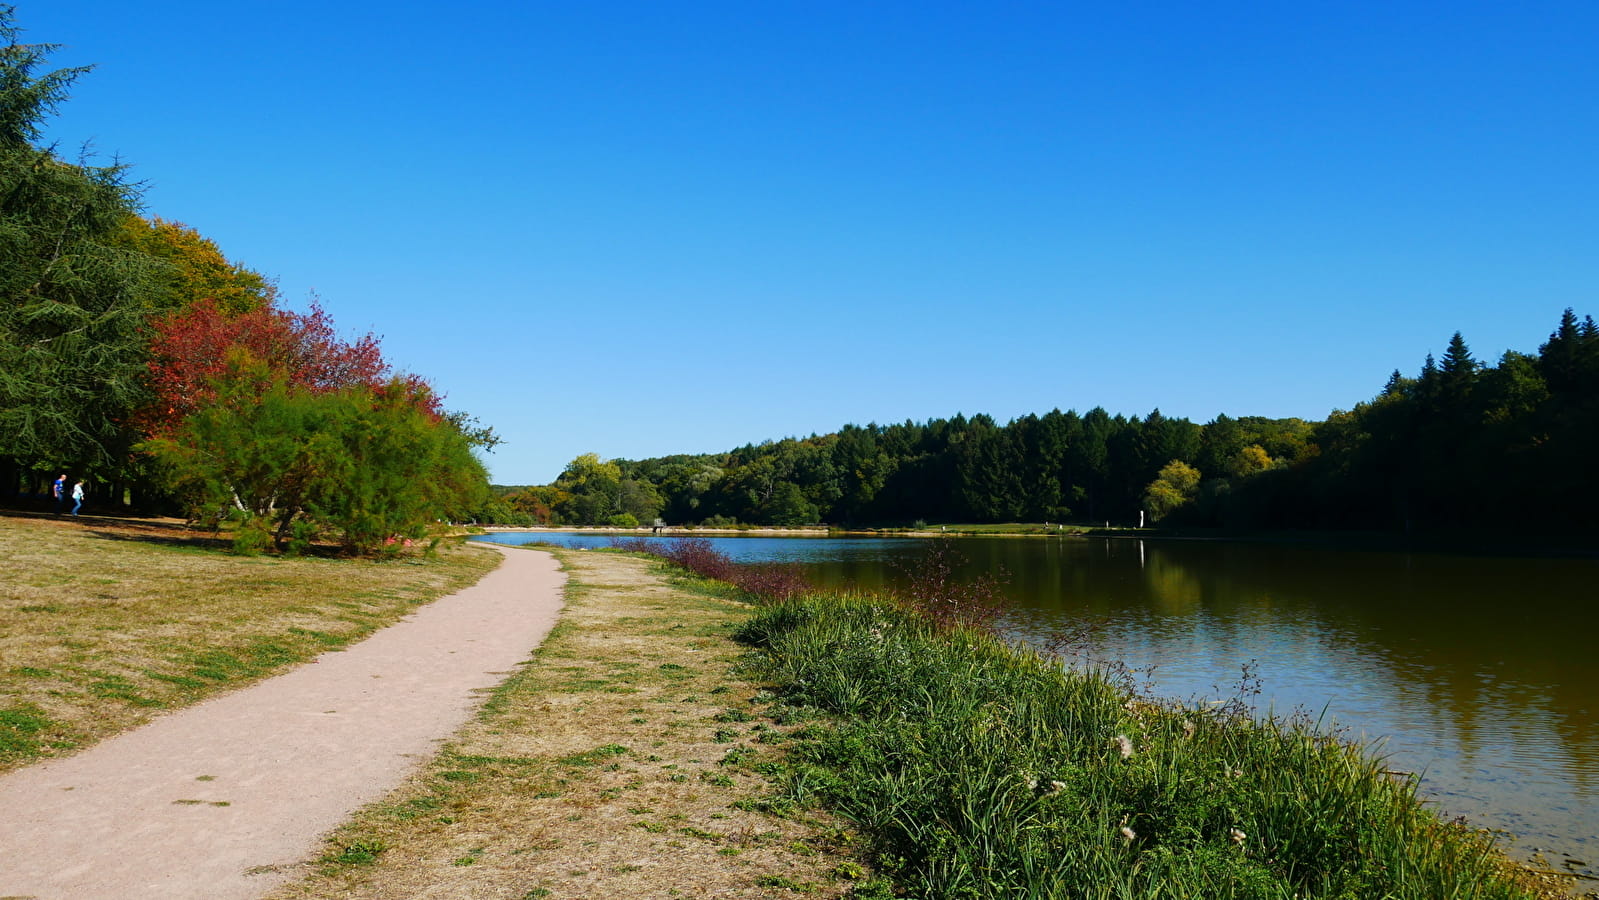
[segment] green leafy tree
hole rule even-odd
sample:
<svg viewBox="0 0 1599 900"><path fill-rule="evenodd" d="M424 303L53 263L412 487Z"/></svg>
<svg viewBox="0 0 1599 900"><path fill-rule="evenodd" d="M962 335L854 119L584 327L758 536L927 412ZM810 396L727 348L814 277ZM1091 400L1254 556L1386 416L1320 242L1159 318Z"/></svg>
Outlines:
<svg viewBox="0 0 1599 900"><path fill-rule="evenodd" d="M1197 495L1201 477L1199 470L1179 460L1173 460L1160 470L1158 476L1148 487L1144 495L1144 503L1155 521L1162 520Z"/></svg>
<svg viewBox="0 0 1599 900"><path fill-rule="evenodd" d="M816 506L808 501L800 487L792 482L785 481L778 484L772 495L762 507L762 522L783 526L797 526L817 523L820 515Z"/></svg>
<svg viewBox="0 0 1599 900"><path fill-rule="evenodd" d="M182 223L130 214L110 240L115 246L160 262L154 274L155 289L150 293L149 302L155 309L166 311L182 309L207 299L225 314L236 315L270 307L276 298L276 287L270 279L240 264L228 260L214 242Z"/></svg>
<svg viewBox="0 0 1599 900"><path fill-rule="evenodd" d="M1259 445L1253 444L1239 449L1228 461L1226 471L1229 476L1240 479L1254 476L1271 469L1274 462L1268 453Z"/></svg>
<svg viewBox="0 0 1599 900"><path fill-rule="evenodd" d="M354 464L345 455L335 405L289 384L286 376L241 350L229 358L224 373L214 381L215 398L183 419L177 426L140 445L158 464L169 485L187 502L194 517L219 521L233 509L274 525L280 535L286 535L293 520L305 510L324 480L349 480Z"/></svg>
<svg viewBox="0 0 1599 900"><path fill-rule="evenodd" d="M659 517L664 503L658 490L650 481L623 476L618 489L619 515L631 517L636 524L640 522L652 522Z"/></svg>
<svg viewBox="0 0 1599 900"><path fill-rule="evenodd" d="M464 515L488 502L487 474L473 452L473 440L449 418L432 413L414 381L396 379L379 388L354 386L331 392L314 392L242 350L230 357L227 369L217 380L214 399L165 432L142 445L194 510L217 517L234 508L271 527L281 548L299 521L335 533L348 551L373 554L393 539L418 537L433 521Z"/></svg>
<svg viewBox="0 0 1599 900"><path fill-rule="evenodd" d="M303 509L310 519L337 530L346 550L368 555L396 538L419 538L433 522L458 519L481 506L488 497L487 472L473 453L473 442L453 420L428 413L429 402L414 395L427 389L404 379L394 379L377 390L354 387L322 395L302 393L303 401L326 412L328 429L339 444L333 459L320 460ZM280 527L280 541L286 532Z"/></svg>
<svg viewBox="0 0 1599 900"><path fill-rule="evenodd" d="M582 525L599 525L608 523L612 516L622 513L622 473L618 462L602 460L596 453L586 453L574 458L554 484L562 494L554 511L564 523Z"/></svg>

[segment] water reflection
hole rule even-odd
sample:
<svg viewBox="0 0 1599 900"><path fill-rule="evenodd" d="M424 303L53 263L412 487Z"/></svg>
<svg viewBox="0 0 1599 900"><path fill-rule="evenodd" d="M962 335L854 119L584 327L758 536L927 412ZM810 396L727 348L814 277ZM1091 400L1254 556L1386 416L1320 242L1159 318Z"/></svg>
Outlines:
<svg viewBox="0 0 1599 900"><path fill-rule="evenodd" d="M1589 559L1509 559L1176 541L969 538L958 541L969 575L1003 572L1014 607L1005 626L1018 636L1035 640L1088 623L1096 625L1100 652L1148 672L1156 691L1175 698L1211 697L1227 693L1245 664L1255 660L1265 689L1259 700L1282 712L1297 707L1329 716L1357 739L1379 740L1392 768L1425 773L1424 791L1446 811L1522 835L1521 848L1541 847L1599 864L1599 662L1590 647L1599 622L1599 607L1591 602L1599 564ZM736 558L802 561L820 584L874 589L899 581L925 546L914 539L719 539L717 543Z"/></svg>

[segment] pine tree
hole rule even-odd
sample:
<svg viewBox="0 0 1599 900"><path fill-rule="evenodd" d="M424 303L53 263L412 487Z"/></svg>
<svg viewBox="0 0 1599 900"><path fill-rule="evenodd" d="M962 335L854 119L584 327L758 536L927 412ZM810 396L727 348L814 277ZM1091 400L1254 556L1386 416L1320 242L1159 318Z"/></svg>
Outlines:
<svg viewBox="0 0 1599 900"><path fill-rule="evenodd" d="M24 44L20 42L21 30L16 24L14 5L0 5L0 149L28 149L42 135L41 124L67 97L67 90L77 78L91 70L90 66L63 68L38 77L33 74L59 46L55 44Z"/></svg>
<svg viewBox="0 0 1599 900"><path fill-rule="evenodd" d="M1456 331L1452 336L1441 367L1441 372L1447 380L1454 381L1462 379L1468 379L1478 371L1480 366L1473 358L1460 332Z"/></svg>
<svg viewBox="0 0 1599 900"><path fill-rule="evenodd" d="M114 234L135 208L138 193L126 180L124 167L68 163L30 143L40 135L42 122L66 97L66 90L87 67L34 74L53 48L50 44L21 45L11 6L0 6L0 125L0 457L25 468L68 465L105 476L125 467L131 435L122 424L141 397L140 377L144 359L144 305L157 265L150 257L115 247Z"/></svg>
<svg viewBox="0 0 1599 900"><path fill-rule="evenodd" d="M1546 343L1540 347L1539 366L1551 390L1557 393L1573 391L1581 380L1580 376L1582 349L1582 329L1573 310L1567 307L1559 324Z"/></svg>

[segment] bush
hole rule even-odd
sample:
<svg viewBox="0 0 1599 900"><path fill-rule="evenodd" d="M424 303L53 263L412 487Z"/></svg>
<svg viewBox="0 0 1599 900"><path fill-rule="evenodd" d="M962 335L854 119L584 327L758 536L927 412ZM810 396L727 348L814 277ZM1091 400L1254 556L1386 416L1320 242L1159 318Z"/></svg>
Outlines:
<svg viewBox="0 0 1599 900"><path fill-rule="evenodd" d="M419 537L426 523L454 517L454 513L481 507L487 492L486 471L472 453L473 437L454 419L434 413L427 388L398 378L380 386L354 386L320 394L294 385L246 353L231 356L228 370L216 380L217 398L193 412L173 429L140 445L153 459L174 490L187 497L195 508L217 508L237 502L265 524L274 519L285 537L295 520L308 519L337 534L347 550L359 554L383 552L392 536Z"/></svg>
<svg viewBox="0 0 1599 900"><path fill-rule="evenodd" d="M232 552L244 556L256 556L272 545L273 537L263 521L256 517L249 517L242 521L235 532L232 541Z"/></svg>
<svg viewBox="0 0 1599 900"><path fill-rule="evenodd" d="M752 565L735 565L728 577L730 583L747 593L763 600L780 601L804 594L814 590L801 567L795 564L765 563Z"/></svg>
<svg viewBox="0 0 1599 900"><path fill-rule="evenodd" d="M728 556L714 549L710 541L703 538L679 538L663 543L657 553L665 559L690 571L710 579L730 582L734 564Z"/></svg>
<svg viewBox="0 0 1599 900"><path fill-rule="evenodd" d="M613 540L611 546L633 551L651 553L705 578L725 582L758 599L782 601L814 590L799 565L777 563L739 564L713 547L707 538L676 538L668 541L654 541L645 539Z"/></svg>
<svg viewBox="0 0 1599 900"><path fill-rule="evenodd" d="M283 550L287 555L302 556L309 552L318 534L318 529L315 523L304 519L299 519L291 523L289 537Z"/></svg>
<svg viewBox="0 0 1599 900"><path fill-rule="evenodd" d="M608 523L611 527L624 528L637 528L639 524L638 520L632 513L621 513L609 517Z"/></svg>

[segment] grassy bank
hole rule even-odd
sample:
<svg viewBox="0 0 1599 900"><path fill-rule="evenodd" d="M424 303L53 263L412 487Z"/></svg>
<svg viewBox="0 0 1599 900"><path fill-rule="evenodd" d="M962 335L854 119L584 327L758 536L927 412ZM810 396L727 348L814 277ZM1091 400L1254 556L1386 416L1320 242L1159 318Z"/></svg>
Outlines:
<svg viewBox="0 0 1599 900"><path fill-rule="evenodd" d="M742 652L729 636L749 616L746 606L728 601L729 590L697 579L675 579L657 562L611 553L559 551L570 578L561 622L527 664L493 693L476 719L403 787L362 812L330 838L327 853L305 877L273 894L274 900L351 898L790 897L838 897L869 886L850 833L825 814L759 799L772 789L767 773L780 769L787 728L758 717L758 686L731 673Z"/></svg>
<svg viewBox="0 0 1599 900"><path fill-rule="evenodd" d="M982 631L942 627L899 604L868 597L810 596L768 606L742 628L738 637L759 649L752 663L782 700L775 713L780 720L818 719L797 735L778 801L826 807L860 823L874 839L876 860L909 896L936 898L1527 898L1550 888L1505 861L1486 836L1458 823L1442 822L1416 799L1413 781L1387 774L1381 762L1301 721L1257 722L1240 706L1187 709L1140 699L1102 676L1075 674L1033 652L1012 649Z"/></svg>
<svg viewBox="0 0 1599 900"><path fill-rule="evenodd" d="M79 748L146 721L163 710L184 706L283 670L390 624L419 605L472 583L497 563L497 554L446 544L436 559L409 558L385 562L340 559L240 557L224 553L224 544L174 525L109 519L0 516L0 662L0 771Z"/></svg>

